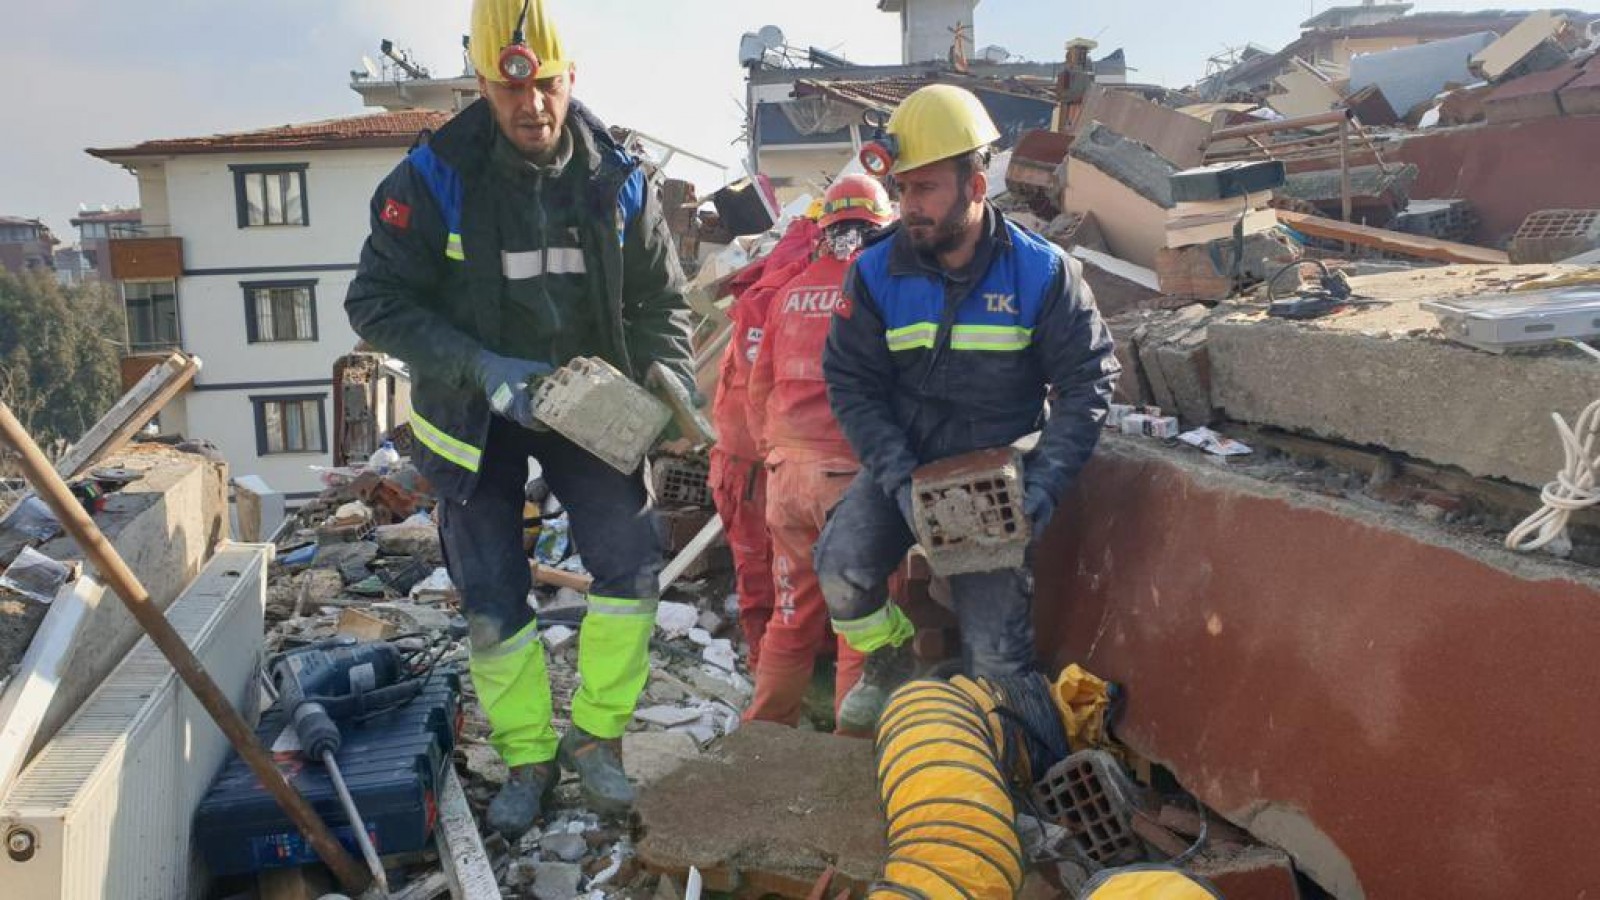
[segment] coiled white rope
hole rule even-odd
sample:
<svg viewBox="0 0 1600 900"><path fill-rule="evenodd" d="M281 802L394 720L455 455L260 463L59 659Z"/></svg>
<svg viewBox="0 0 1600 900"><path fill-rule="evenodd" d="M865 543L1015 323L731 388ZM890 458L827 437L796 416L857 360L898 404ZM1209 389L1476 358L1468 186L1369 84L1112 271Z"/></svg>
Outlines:
<svg viewBox="0 0 1600 900"><path fill-rule="evenodd" d="M1538 550L1565 536L1570 517L1576 512L1600 505L1600 489L1596 485L1600 460L1596 454L1595 444L1600 433L1600 399L1581 412L1575 427L1570 427L1559 413L1551 413L1561 439L1565 461L1555 480L1545 485L1541 493L1542 507L1508 534L1505 543L1512 551L1529 552ZM1600 352L1583 342L1566 341L1598 360Z"/></svg>

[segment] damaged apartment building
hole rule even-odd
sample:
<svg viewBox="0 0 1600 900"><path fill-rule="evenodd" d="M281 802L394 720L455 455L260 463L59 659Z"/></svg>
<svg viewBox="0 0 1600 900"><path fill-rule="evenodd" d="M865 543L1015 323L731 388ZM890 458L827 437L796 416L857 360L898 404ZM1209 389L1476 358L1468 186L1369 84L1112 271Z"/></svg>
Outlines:
<svg viewBox="0 0 1600 900"><path fill-rule="evenodd" d="M896 866L947 867L969 900L1075 898L1098 872L1129 865L1170 864L1205 879L1227 900L1581 897L1600 889L1592 821L1600 783L1585 764L1596 739L1591 635L1600 631L1600 519L1594 441L1600 424L1600 62L1600 14L1555 9L1444 14L1381 1L1321 10L1286 47L1228 53L1188 88L1130 83L1127 61L1044 16L1065 44L1060 60L1020 61L974 35L977 0L879 0L901 23L901 60L873 66L790 44L778 28L753 28L739 48L747 82L748 175L708 197L663 173L667 217L690 280L700 393L711 396L730 337L730 294L776 245L790 218L853 163L879 117L928 83L969 88L1000 127L990 201L1075 259L1115 337L1123 373L1099 447L1035 552L1038 664L1052 685L1066 743L1056 759L1018 761L1000 752L1018 726L1000 713L959 721L1020 786L998 792L1005 828L971 828L941 856L906 864L903 744L832 736L831 674L819 670L800 730L740 721L753 687L723 526L712 505L704 449L715 437L685 395L622 384L601 366L570 366L546 400L621 467L646 455L669 546L645 692L622 746L638 807L623 819L590 811L569 779L544 825L511 843L484 826L485 806L508 777L466 669L466 623L440 547L435 498L412 464L403 367L352 345L330 348L327 464L287 497L267 478L240 478L204 434L142 435L147 423L206 383L192 352L150 352L115 408L52 467L286 772L311 770L283 740L292 728L258 683L270 661L335 638L391 646L428 679L394 721L421 723L389 773L350 752L351 779L395 898L897 897ZM24 897L325 897L341 883L275 806L122 605L72 525L16 483L0 515L0 881ZM558 498L530 482L524 534L559 726L568 724L590 579ZM947 674L961 640L937 552L911 554L897 579L922 671ZM455 106L471 97L467 78L432 79L417 71L358 81L374 104ZM314 808L355 859L357 844L332 784L299 775ZM389 747L381 716L350 731L352 747ZM967 681L949 678L930 704L965 709ZM688 439L650 448L669 418ZM176 154L164 179L204 164ZM140 147L98 153L128 166Z"/></svg>

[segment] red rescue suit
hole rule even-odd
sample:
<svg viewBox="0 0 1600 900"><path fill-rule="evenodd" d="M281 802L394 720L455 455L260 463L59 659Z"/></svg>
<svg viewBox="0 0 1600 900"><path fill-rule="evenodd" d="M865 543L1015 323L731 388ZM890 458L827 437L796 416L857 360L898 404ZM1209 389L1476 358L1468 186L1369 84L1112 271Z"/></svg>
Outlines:
<svg viewBox="0 0 1600 900"><path fill-rule="evenodd" d="M765 522L766 474L761 464L762 454L746 419L749 374L761 340L768 307L772 294L805 267L818 235L817 225L808 219L798 218L767 257L734 278L736 302L730 312L734 335L723 355L712 410L718 441L711 451L709 480L715 506L722 520L734 563L741 629L747 642L752 669L758 664L761 644L774 604L771 547Z"/></svg>
<svg viewBox="0 0 1600 900"><path fill-rule="evenodd" d="M830 639L828 613L812 562L812 550L829 514L860 468L830 409L822 368L823 351L833 314L843 302L842 285L852 260L825 253L774 295L749 385L750 421L766 457L768 488L766 523L772 539L776 608L768 625L756 674L756 693L745 719L797 724L815 661ZM864 657L839 640L835 698L842 698L859 677Z"/></svg>

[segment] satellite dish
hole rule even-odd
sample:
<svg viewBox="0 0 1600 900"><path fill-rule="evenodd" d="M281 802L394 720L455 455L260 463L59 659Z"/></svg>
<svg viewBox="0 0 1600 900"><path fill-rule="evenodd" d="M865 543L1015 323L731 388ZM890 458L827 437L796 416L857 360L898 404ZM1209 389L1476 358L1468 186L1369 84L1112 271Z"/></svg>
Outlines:
<svg viewBox="0 0 1600 900"><path fill-rule="evenodd" d="M983 59L989 63L998 64L1004 63L1012 57L1007 49L998 45L989 45L983 49L982 54Z"/></svg>
<svg viewBox="0 0 1600 900"><path fill-rule="evenodd" d="M368 55L362 54L361 61L364 69L369 78L377 79L380 75L379 67Z"/></svg>
<svg viewBox="0 0 1600 900"><path fill-rule="evenodd" d="M785 45L785 36L782 30L776 26L771 25L762 27L757 34L767 49L778 49Z"/></svg>

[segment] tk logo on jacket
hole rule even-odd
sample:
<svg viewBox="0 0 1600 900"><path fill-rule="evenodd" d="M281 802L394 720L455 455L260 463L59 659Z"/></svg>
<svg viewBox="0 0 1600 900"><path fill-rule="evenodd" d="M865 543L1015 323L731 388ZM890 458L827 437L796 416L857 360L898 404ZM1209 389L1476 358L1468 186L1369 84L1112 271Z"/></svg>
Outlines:
<svg viewBox="0 0 1600 900"><path fill-rule="evenodd" d="M1018 310L1015 304L1015 295L991 293L984 295L988 312L1018 315Z"/></svg>

